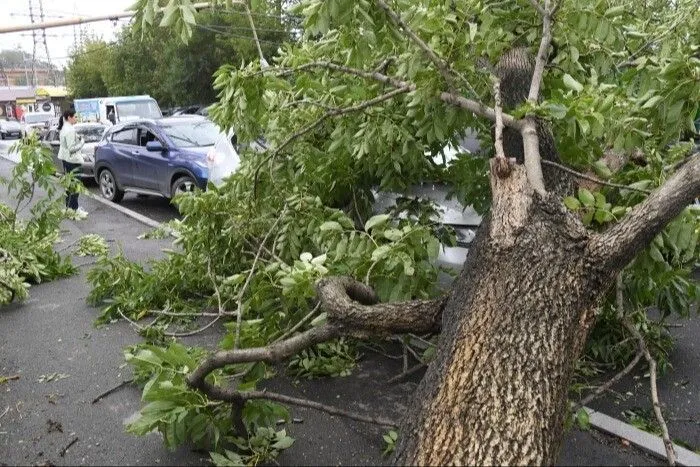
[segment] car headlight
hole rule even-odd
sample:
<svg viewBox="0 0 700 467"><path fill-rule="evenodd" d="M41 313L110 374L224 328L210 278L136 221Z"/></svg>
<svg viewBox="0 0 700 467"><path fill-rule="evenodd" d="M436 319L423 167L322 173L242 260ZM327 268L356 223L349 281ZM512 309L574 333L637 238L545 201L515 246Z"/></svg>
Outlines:
<svg viewBox="0 0 700 467"><path fill-rule="evenodd" d="M458 246L463 247L469 247L469 246L475 237L476 232L474 228L463 226L452 226L455 232L456 236L456 242Z"/></svg>

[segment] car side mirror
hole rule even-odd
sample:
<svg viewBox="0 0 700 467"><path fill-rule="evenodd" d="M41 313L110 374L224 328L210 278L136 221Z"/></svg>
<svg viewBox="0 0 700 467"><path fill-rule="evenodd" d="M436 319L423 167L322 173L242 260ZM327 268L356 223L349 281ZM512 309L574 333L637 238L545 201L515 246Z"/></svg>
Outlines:
<svg viewBox="0 0 700 467"><path fill-rule="evenodd" d="M146 149L147 151L156 152L161 152L165 150L165 149L161 142L159 141L150 141L146 143Z"/></svg>

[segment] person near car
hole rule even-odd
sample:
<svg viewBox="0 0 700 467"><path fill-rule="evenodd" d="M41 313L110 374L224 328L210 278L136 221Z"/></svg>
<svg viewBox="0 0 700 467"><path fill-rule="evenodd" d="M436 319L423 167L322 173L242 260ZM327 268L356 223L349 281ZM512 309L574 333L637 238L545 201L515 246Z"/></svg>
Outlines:
<svg viewBox="0 0 700 467"><path fill-rule="evenodd" d="M83 159L81 152L84 142L82 138L76 132L74 126L77 121L76 111L71 109L64 112L58 126L60 134L60 145L58 157L62 162L64 169L66 173L72 172L76 173L80 170ZM78 205L78 193L68 189L66 195L66 207L76 211L83 216L88 213Z"/></svg>

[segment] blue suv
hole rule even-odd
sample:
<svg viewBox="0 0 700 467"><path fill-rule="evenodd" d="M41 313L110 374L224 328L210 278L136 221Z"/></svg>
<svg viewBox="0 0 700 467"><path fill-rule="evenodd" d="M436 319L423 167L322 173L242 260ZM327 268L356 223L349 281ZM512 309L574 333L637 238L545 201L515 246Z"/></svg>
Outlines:
<svg viewBox="0 0 700 467"><path fill-rule="evenodd" d="M95 150L95 177L98 183L103 197L114 202L121 202L125 192L173 198L177 193L193 191L197 187L205 190L209 177L209 162L215 158L214 146L222 134L217 126L208 119L198 116L181 116L152 120L143 119L126 122L109 128Z"/></svg>

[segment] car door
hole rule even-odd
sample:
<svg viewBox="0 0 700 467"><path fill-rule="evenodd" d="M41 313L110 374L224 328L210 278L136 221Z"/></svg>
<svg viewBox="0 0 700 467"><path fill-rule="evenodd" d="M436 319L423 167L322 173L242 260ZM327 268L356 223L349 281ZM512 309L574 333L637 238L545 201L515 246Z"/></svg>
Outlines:
<svg viewBox="0 0 700 467"><path fill-rule="evenodd" d="M133 164L134 152L138 151L137 140L137 130L135 126L129 126L112 133L110 142L112 147L110 157L106 160L112 168L119 183L122 187L127 186L131 187L136 186L134 181L133 172Z"/></svg>
<svg viewBox="0 0 700 467"><path fill-rule="evenodd" d="M159 141L165 147L162 139L158 138L152 129L150 129L143 125L137 126L137 138L138 146L133 153L132 166L134 177L134 183L141 188L162 192L163 181L169 172L168 167L170 163L167 152L155 151L147 151L146 144L150 141Z"/></svg>
<svg viewBox="0 0 700 467"><path fill-rule="evenodd" d="M62 162L58 159L58 155L60 146L60 135L58 130L52 130L47 133L42 141L42 145L51 151L54 164L59 171L62 167Z"/></svg>

